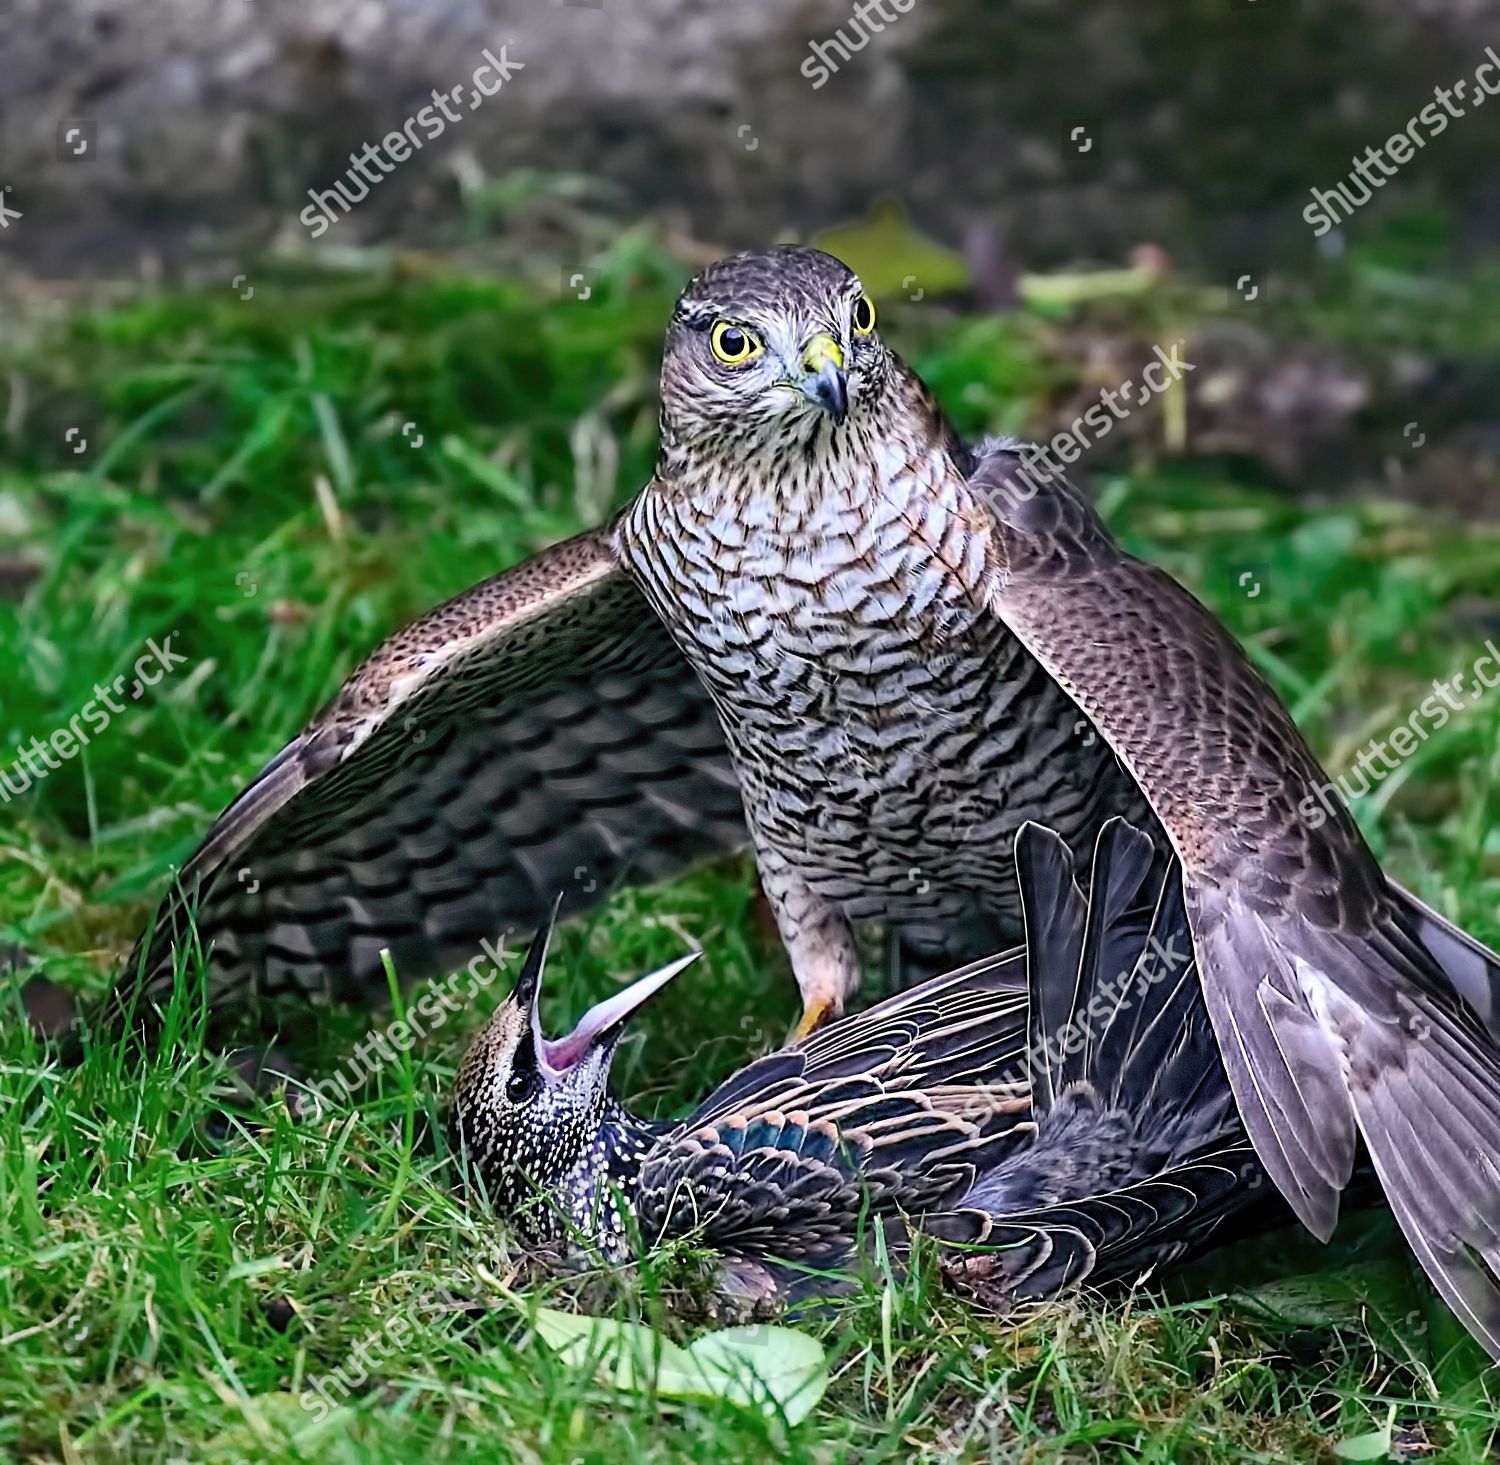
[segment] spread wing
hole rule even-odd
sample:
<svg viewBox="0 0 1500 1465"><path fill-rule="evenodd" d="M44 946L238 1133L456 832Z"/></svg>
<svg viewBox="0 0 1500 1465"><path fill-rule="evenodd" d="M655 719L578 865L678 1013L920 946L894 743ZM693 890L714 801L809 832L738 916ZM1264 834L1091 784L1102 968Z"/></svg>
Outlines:
<svg viewBox="0 0 1500 1465"><path fill-rule="evenodd" d="M1262 1162L1298 1215L1318 1236L1328 1236L1362 1135L1394 1212L1437 1288L1493 1355L1500 1354L1500 1044L1480 1016L1494 1014L1500 959L1463 940L1390 886L1284 707L1223 626L1174 580L1120 551L1081 494L1064 482L1027 472L1016 452L1001 448L981 456L971 485L993 513L1002 564L993 608L1097 728L1146 795L1183 864L1186 902L1207 1007L1244 1124ZM1489 1003L1465 1001L1458 993L1488 989Z"/></svg>
<svg viewBox="0 0 1500 1465"><path fill-rule="evenodd" d="M185 936L189 907L209 964L211 997L296 991L378 1003L387 990L379 953L388 947L403 978L415 979L474 958L484 942L538 925L559 893L572 911L600 899L614 881L664 878L696 858L744 843L740 798L718 721L707 695L615 557L606 531L569 540L445 603L389 639L354 673L329 705L230 804L184 869L117 989L118 1002L170 988L172 944Z"/></svg>
<svg viewBox="0 0 1500 1465"><path fill-rule="evenodd" d="M850 1096L907 1090L993 1093L997 1099L1026 1098L1028 1076L1023 1062L1027 1013L1025 952L1018 950L977 961L831 1024L800 1043L754 1061L715 1090L686 1123L695 1128L732 1116L751 1119L771 1111L804 1111L816 1119L842 1117Z"/></svg>

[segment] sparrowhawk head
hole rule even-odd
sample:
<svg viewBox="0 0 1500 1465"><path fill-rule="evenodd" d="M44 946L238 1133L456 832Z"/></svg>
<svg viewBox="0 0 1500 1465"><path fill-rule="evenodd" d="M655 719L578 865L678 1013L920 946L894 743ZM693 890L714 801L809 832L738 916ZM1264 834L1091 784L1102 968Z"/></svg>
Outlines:
<svg viewBox="0 0 1500 1465"><path fill-rule="evenodd" d="M841 429L863 427L879 402L892 362L875 329L875 309L857 276L836 258L815 249L789 246L720 260L698 276L681 296L667 333L661 385L663 441L699 451L806 448L832 439Z"/></svg>

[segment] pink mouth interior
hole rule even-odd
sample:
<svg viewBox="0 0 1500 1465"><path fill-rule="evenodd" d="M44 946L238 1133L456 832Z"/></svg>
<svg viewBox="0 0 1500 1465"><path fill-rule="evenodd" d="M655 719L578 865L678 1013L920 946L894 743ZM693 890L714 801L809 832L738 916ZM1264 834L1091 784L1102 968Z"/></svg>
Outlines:
<svg viewBox="0 0 1500 1465"><path fill-rule="evenodd" d="M638 980L589 1009L571 1033L561 1039L547 1040L540 1034L535 1008L532 1014L533 1033L541 1062L556 1074L564 1073L583 1059L600 1036L630 1015L683 970L697 960L701 953L693 952Z"/></svg>

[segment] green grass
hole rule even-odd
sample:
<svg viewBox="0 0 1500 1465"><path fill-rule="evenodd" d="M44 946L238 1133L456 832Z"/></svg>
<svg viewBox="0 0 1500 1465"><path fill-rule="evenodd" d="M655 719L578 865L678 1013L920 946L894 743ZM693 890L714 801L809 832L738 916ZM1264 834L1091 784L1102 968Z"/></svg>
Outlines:
<svg viewBox="0 0 1500 1465"><path fill-rule="evenodd" d="M268 1101L226 1142L208 1125L224 1076L189 1022L142 1073L104 1049L65 1069L33 1041L9 996L0 1023L0 1450L27 1459L559 1460L960 1459L1316 1460L1394 1415L1403 1458L1479 1461L1498 1420L1473 1350L1456 1337L1380 1222L1299 1256L1314 1302L1269 1314L1226 1291L1272 1274L1288 1239L1240 1252L1163 1295L1071 1300L1011 1323L976 1317L942 1292L926 1264L901 1279L874 1273L848 1306L806 1322L829 1346L834 1383L815 1417L791 1431L733 1408L621 1396L565 1373L528 1331L525 1300L551 1291L522 1269L498 1226L457 1199L435 1133L455 1061L482 1010L446 1026L361 1094L358 1110L299 1125ZM647 252L625 250L588 305L552 301L517 284L440 277L257 281L256 294L171 295L72 323L11 367L10 433L0 465L0 519L39 576L21 597L0 601L0 756L62 725L168 632L188 660L0 816L0 939L84 994L101 992L167 877L230 797L382 635L434 602L603 514L644 479L653 449L655 351L676 276ZM1389 506L1302 507L1209 476L1187 462L1101 485L1117 530L1197 589L1246 640L1336 771L1500 636L1500 535ZM649 1110L681 1110L792 1018L793 988L753 915L751 871L733 861L661 890L626 893L562 934L548 999L557 1024L610 984L699 944L709 957L653 1008L619 1063L620 1085ZM1500 936L1500 691L1450 720L1358 812L1393 871L1487 940ZM1058 380L1039 324L892 314L889 324L971 430L1023 428ZM296 1397L397 1315L416 1330L321 1428ZM692 1259L669 1259L620 1281L611 1305L660 1322ZM311 1069L334 1070L366 1019L334 1012L321 1023ZM1334 1283L1351 1260L1374 1291L1363 1314Z"/></svg>

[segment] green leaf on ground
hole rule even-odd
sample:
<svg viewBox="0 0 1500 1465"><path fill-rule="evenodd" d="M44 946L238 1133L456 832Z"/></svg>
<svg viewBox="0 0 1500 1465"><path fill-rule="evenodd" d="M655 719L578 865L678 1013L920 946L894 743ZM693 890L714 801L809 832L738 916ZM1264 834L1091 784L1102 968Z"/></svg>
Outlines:
<svg viewBox="0 0 1500 1465"><path fill-rule="evenodd" d="M684 1348L642 1324L590 1317L541 1307L534 1323L539 1334L570 1366L592 1366L599 1379L629 1393L653 1390L660 1396L672 1398L717 1397L767 1412L780 1412L791 1426L811 1415L829 1383L824 1346L811 1336L790 1329L765 1325L736 1327L705 1334Z"/></svg>
<svg viewBox="0 0 1500 1465"><path fill-rule="evenodd" d="M1383 1428L1359 1435L1346 1437L1334 1445L1334 1453L1337 1458L1348 1461L1376 1461L1388 1459L1393 1447L1393 1430L1396 1412L1395 1406L1390 1406Z"/></svg>

